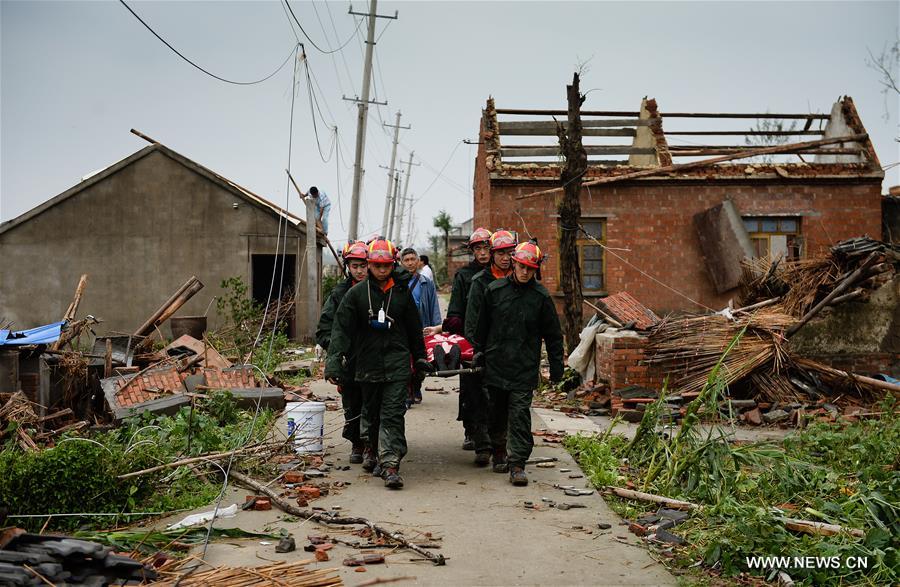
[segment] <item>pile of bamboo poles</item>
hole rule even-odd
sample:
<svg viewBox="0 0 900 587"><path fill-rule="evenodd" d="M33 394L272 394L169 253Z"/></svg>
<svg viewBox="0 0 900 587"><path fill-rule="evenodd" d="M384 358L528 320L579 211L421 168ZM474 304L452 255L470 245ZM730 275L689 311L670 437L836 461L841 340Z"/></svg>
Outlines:
<svg viewBox="0 0 900 587"><path fill-rule="evenodd" d="M217 567L202 571L198 570L188 574L191 564L201 564L196 559L190 558L169 563L159 569L160 576L165 578L150 584L156 586L173 587L177 584L185 587L196 586L239 587L283 586L300 587L342 587L343 583L335 568L317 569L307 567L316 561L310 559L291 562L284 561L260 567Z"/></svg>

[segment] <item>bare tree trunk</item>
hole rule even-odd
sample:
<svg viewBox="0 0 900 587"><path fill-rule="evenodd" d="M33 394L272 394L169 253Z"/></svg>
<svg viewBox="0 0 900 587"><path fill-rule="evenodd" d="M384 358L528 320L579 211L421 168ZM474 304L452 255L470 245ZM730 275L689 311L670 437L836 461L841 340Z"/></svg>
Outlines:
<svg viewBox="0 0 900 587"><path fill-rule="evenodd" d="M566 125L558 124L557 129L561 151L566 160L566 164L561 173L561 180L564 187L564 193L558 205L558 212L561 224L560 249L559 255L561 284L564 296L564 332L567 349L570 353L577 345L582 324L582 282L577 244L581 211L580 201L579 197L583 175L587 169L587 154L582 143L582 130L580 109L584 99L579 90L579 75L575 72L572 84L567 86L568 111L568 120Z"/></svg>

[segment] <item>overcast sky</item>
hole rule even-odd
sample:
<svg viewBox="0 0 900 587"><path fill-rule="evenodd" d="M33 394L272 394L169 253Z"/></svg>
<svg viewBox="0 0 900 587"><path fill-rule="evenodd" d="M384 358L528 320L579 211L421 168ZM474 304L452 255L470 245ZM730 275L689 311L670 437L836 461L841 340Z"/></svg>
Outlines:
<svg viewBox="0 0 900 587"><path fill-rule="evenodd" d="M578 63L588 62L581 88L591 89L585 109L637 110L642 96L656 97L661 111L828 112L840 95L852 95L884 166L898 162L898 99L881 95L877 73L866 66L867 48L877 53L898 37L900 2L427 2L378 2L379 14L399 14L399 20L378 19L375 78L376 98L390 103L370 112L360 236L379 229L386 191L391 139L380 125L403 113L399 160L414 150L421 167L414 167L409 192L415 199L416 243L424 244L435 214L445 207L456 222L472 217L472 167L476 148L460 142L477 136L480 111L491 94L499 107L564 108L565 87ZM247 86L225 84L189 66L152 35L118 1L0 1L0 221L9 220L78 183L81 178L144 147L146 143L128 132L132 126L205 166L294 211L301 209L295 194L286 194L293 61L264 83ZM275 71L296 45L295 32L305 44L321 115L311 112L305 69L298 66L291 166L301 186L320 185L333 200L330 235L335 243L346 239L357 107L341 98L360 94L365 26L348 13L349 2L290 2L311 41L325 50L350 42L332 56L321 53L290 24L282 3L261 0L252 2L130 1L129 5L180 52L212 73L236 81L257 80ZM885 186L900 183L900 167L888 170ZM337 125L340 147L335 151L327 123ZM320 155L312 124L315 118L324 159ZM352 9L365 12L366 4L361 0Z"/></svg>

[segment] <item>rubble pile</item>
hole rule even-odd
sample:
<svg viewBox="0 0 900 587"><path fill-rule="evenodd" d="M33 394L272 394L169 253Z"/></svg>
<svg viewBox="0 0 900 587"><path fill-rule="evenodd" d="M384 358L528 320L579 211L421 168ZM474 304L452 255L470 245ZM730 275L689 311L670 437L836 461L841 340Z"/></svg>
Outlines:
<svg viewBox="0 0 900 587"><path fill-rule="evenodd" d="M11 528L0 533L0 584L18 586L45 585L104 585L108 584L125 585L139 585L157 578L156 572L142 563L127 556L114 554L111 549L95 542L62 536L31 534L19 529Z"/></svg>
<svg viewBox="0 0 900 587"><path fill-rule="evenodd" d="M713 368L728 386L733 398L753 400L764 406L820 409L831 399L843 397L852 402L868 402L880 396L892 385L879 380L843 372L798 355L790 347L789 338L826 307L852 300L863 300L874 290L892 279L900 270L900 247L860 237L839 243L825 256L792 262L757 260L748 262L745 268L743 308L701 316L663 320L650 331L647 362L664 369L671 376L670 387L678 392L698 392L705 385Z"/></svg>

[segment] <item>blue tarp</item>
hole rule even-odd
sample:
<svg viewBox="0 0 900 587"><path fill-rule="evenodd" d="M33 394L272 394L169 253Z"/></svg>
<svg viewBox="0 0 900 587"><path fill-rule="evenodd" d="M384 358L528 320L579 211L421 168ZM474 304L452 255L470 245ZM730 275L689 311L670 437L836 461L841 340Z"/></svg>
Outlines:
<svg viewBox="0 0 900 587"><path fill-rule="evenodd" d="M0 346L27 345L50 344L59 339L64 322L60 321L55 323L34 328L20 331L0 330Z"/></svg>

